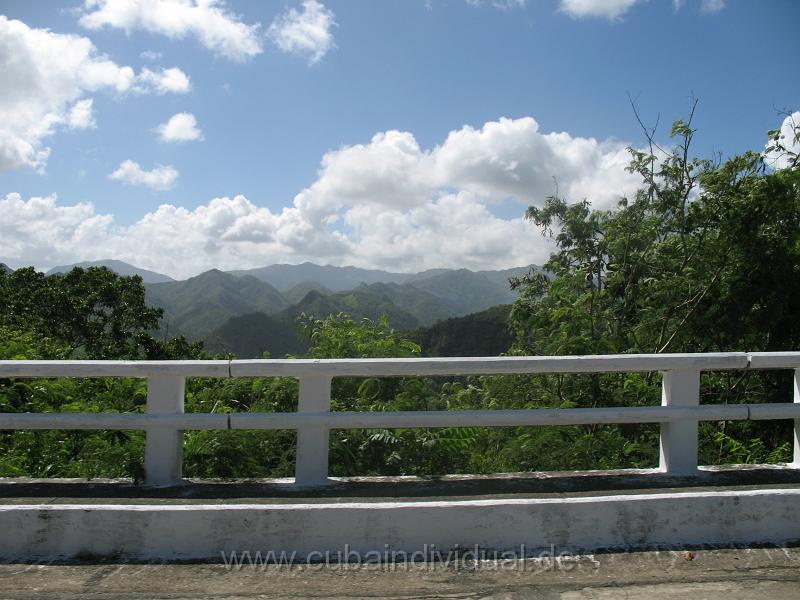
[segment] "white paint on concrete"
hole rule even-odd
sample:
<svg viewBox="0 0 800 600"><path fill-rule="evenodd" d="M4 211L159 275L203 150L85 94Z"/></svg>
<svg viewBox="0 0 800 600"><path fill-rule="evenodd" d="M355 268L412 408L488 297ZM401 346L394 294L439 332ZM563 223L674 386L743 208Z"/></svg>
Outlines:
<svg viewBox="0 0 800 600"><path fill-rule="evenodd" d="M152 427L164 427L186 430L219 429L290 429L313 428L342 429L361 428L486 426L490 427L607 424L616 423L666 423L686 420L707 421L756 419L763 420L800 418L800 404L785 403L753 405L722 405L642 407L619 407L560 409L540 409L376 412L320 411L281 413L229 413L223 414L189 413L140 414L136 413L0 413L0 429L148 429Z"/></svg>
<svg viewBox="0 0 800 600"><path fill-rule="evenodd" d="M182 474L183 450L183 431L165 424L151 423L147 429L144 462L145 481L152 485L170 485L180 481ZM184 414L185 378L181 376L167 375L156 375L148 377L147 402L146 406L148 414Z"/></svg>
<svg viewBox="0 0 800 600"><path fill-rule="evenodd" d="M796 414L794 422L794 439L793 466L800 468L800 414ZM793 387L793 406L799 408L800 408L800 367L794 370Z"/></svg>
<svg viewBox="0 0 800 600"><path fill-rule="evenodd" d="M692 474L697 470L698 440L698 421L694 419L687 419L682 421L662 423L660 437L660 467L662 471L672 474ZM662 407L690 407L694 408L699 406L700 379L700 371L696 369L680 369L663 373L662 392Z"/></svg>
<svg viewBox="0 0 800 600"><path fill-rule="evenodd" d="M336 359L281 359L180 361L113 361L79 360L56 361L0 360L0 377L146 377L158 375L209 377L346 376L417 376L440 375L578 373L664 371L676 369L721 370L749 368L752 355L759 368L796 368L800 363L800 352L756 353L733 352L729 353L683 353L553 356L469 357Z"/></svg>
<svg viewBox="0 0 800 600"><path fill-rule="evenodd" d="M0 507L0 560L48 560L95 556L151 560L180 559L220 559L220 551L296 552L300 560L311 552L332 553L346 549L361 553L390 550L412 553L434 545L446 552L455 546L506 551L524 547L531 552L554 545L568 549L608 547L650 547L662 545L782 543L800 539L800 489L767 489L738 491L662 493L560 498L452 501L300 504L155 505L8 505Z"/></svg>
<svg viewBox="0 0 800 600"><path fill-rule="evenodd" d="M324 422L320 424L310 424L297 427L297 443L295 481L298 485L305 486L325 485L328 480L329 454L329 425ZM327 376L301 377L299 386L298 417L310 412L326 416L330 410L332 377Z"/></svg>

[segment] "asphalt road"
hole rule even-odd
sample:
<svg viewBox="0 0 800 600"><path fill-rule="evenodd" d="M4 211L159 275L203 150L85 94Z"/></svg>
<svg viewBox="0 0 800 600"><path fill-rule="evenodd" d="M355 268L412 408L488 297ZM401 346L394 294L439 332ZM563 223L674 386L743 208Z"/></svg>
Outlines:
<svg viewBox="0 0 800 600"><path fill-rule="evenodd" d="M763 547L731 549L675 549L631 552L619 551L574 556L567 553L557 562L548 556L501 562L408 563L361 566L353 565L320 564L251 566L246 560L240 569L222 564L140 564L124 563L44 565L36 564L0 564L0 597L9 599L48 598L179 599L213 598L238 599L264 598L397 599L461 598L470 599L620 599L701 598L726 600L763 597L772 600L800 598L800 548Z"/></svg>

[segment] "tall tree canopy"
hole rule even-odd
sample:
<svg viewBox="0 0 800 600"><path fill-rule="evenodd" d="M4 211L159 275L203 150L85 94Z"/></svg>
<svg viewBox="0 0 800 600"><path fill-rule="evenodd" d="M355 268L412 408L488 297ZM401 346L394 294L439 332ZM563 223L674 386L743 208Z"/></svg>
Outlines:
<svg viewBox="0 0 800 600"><path fill-rule="evenodd" d="M105 267L75 268L68 273L47 276L31 267L9 272L0 269L0 326L5 327L7 332L16 331L21 335L35 333L38 338L52 338L67 346L72 356L98 359L177 358L198 356L202 348L200 344L189 345L182 337L167 341L157 341L150 332L157 330L164 310L148 306L145 301L145 290L140 276L120 276Z"/></svg>
<svg viewBox="0 0 800 600"><path fill-rule="evenodd" d="M589 354L615 352L683 352L788 350L800 347L800 214L800 171L797 164L774 172L767 168L762 155L751 151L716 166L709 161L690 158L692 123L678 120L670 132L677 143L667 154L652 145L649 152L633 150L630 170L641 175L644 184L633 199L622 198L616 210L593 210L587 200L571 204L557 196L547 198L542 208L530 207L525 215L556 241L557 249L546 265L553 277L532 276L512 282L522 292L510 315L518 352L537 354Z"/></svg>

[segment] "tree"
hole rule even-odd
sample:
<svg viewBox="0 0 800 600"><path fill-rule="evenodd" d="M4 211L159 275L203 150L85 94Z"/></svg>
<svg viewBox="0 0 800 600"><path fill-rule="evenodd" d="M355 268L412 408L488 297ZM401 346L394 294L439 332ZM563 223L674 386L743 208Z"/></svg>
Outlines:
<svg viewBox="0 0 800 600"><path fill-rule="evenodd" d="M150 333L157 329L162 309L148 306L145 301L145 290L140 276L123 277L104 267L76 268L67 273L47 276L29 266L10 273L0 270L0 325L22 332L30 332L60 340L71 347L73 356L100 359L172 358L199 357L202 349L202 344L189 344L183 337L159 343Z"/></svg>
<svg viewBox="0 0 800 600"><path fill-rule="evenodd" d="M522 292L510 315L517 353L550 355L573 354L795 350L800 347L800 174L796 160L780 171L767 168L763 155L749 151L719 164L689 156L694 131L691 118L674 122L671 133L676 145L666 151L657 146L648 131L649 151L631 150L630 170L641 175L643 186L632 199L622 198L614 211L593 210L587 201L571 204L558 196L547 198L542 208L530 207L525 215L556 241L557 250L546 265L553 279L532 276L512 282ZM704 402L780 401L789 389L785 374L710 374L704 378ZM619 386L640 389L644 398L657 398L657 380L652 373L644 378L630 375L620 380L614 376L558 377L558 395L580 405L609 405L619 397ZM763 437L768 450L782 443L785 433L783 425L747 423L732 428L720 423L704 426L705 440L720 441L718 433ZM708 461L713 443L704 446Z"/></svg>

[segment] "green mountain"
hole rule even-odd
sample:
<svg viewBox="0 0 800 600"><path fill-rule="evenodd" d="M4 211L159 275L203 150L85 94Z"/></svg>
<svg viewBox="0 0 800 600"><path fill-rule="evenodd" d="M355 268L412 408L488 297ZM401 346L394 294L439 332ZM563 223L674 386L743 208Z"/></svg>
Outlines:
<svg viewBox="0 0 800 600"><path fill-rule="evenodd" d="M282 292L283 297L290 303L294 304L301 301L309 292L313 291L318 292L324 295L329 295L334 293L332 290L316 282L305 282L296 285L287 290Z"/></svg>
<svg viewBox="0 0 800 600"><path fill-rule="evenodd" d="M492 306L511 303L515 300L516 294L511 291L507 282L492 281L487 275L463 269L436 274L427 278L412 281L409 285L429 293L444 302L451 310L453 315L460 316L480 311Z"/></svg>
<svg viewBox="0 0 800 600"><path fill-rule="evenodd" d="M302 338L297 331L297 317L303 313L319 318L345 313L357 321L363 318L378 320L384 315L388 315L391 327L402 330L411 330L452 314L440 301L426 293L410 286L378 283L370 285L362 285L350 291L325 294L313 288L298 302L271 316L262 312L229 318L223 325L209 334L206 339L206 348L213 352L231 352L242 358L260 357L267 350L272 357L282 357L286 354L302 354L308 349L308 341Z"/></svg>
<svg viewBox="0 0 800 600"><path fill-rule="evenodd" d="M148 270L139 268L119 260L106 259L108 260L89 261L54 267L45 273L51 275L59 273L66 273L77 267L85 268L94 267L105 267L121 276L125 276L140 275L145 284L171 282L175 281L171 277L155 272Z"/></svg>
<svg viewBox="0 0 800 600"><path fill-rule="evenodd" d="M538 272L542 272L542 267L532 264L530 265L500 270L488 270L478 271L477 273L487 278L494 283L502 286L506 289L509 289L508 280L512 277L521 277L531 271Z"/></svg>
<svg viewBox="0 0 800 600"><path fill-rule="evenodd" d="M0 263L0 272L7 273L11 273L15 270L12 269L4 263Z"/></svg>
<svg viewBox="0 0 800 600"><path fill-rule="evenodd" d="M305 263L301 265L275 265L249 271L223 272L215 269L184 281L156 283L146 285L148 303L164 308L163 333L167 335L185 335L190 339L199 339L218 334L217 346L208 348L249 356L263 346L275 355L294 351L297 346L294 342L270 348L266 342L236 344L230 337L230 331L243 328L247 319L228 324L229 319L258 313L277 318L294 327L297 316L303 312L322 318L330 314L346 313L355 319L367 318L376 320L387 314L393 327L403 330L412 330L445 319L475 313L496 305L513 303L516 295L509 289L507 278L527 272L529 267L496 271L475 272L465 269L434 269L415 274L403 274L349 267L333 267ZM252 316L254 331L262 331L269 323Z"/></svg>
<svg viewBox="0 0 800 600"><path fill-rule="evenodd" d="M392 326L397 329L413 329L453 315L449 307L434 296L407 284L402 285L394 284L377 283L369 285L363 284L349 291L326 295L316 291L309 292L302 300L280 314L292 319L303 312L322 318L330 314L346 313L355 319L368 318L374 320L380 319L384 314L388 316Z"/></svg>
<svg viewBox="0 0 800 600"><path fill-rule="evenodd" d="M417 328L410 337L421 346L425 356L497 356L509 349L513 340L507 326L510 305L499 305L481 312L461 317L447 319L426 327Z"/></svg>
<svg viewBox="0 0 800 600"><path fill-rule="evenodd" d="M381 282L403 283L411 279L414 275L388 272L380 270L364 269L350 266L340 267L306 262L298 265L278 264L254 269L229 271L236 276L249 275L269 283L281 292L286 291L299 284L314 282L335 292L345 291L356 287L361 284L369 284Z"/></svg>
<svg viewBox="0 0 800 600"><path fill-rule="evenodd" d="M184 281L150 284L146 286L147 301L149 305L161 307L165 310L162 328L169 335L183 334L192 339L203 338L222 325L229 318L256 312L274 314L286 308L289 304L277 290L268 284L253 277L238 277L214 269Z"/></svg>
<svg viewBox="0 0 800 600"><path fill-rule="evenodd" d="M205 338L205 348L212 352L233 353L240 358L262 358L266 350L272 358L284 358L287 354L302 355L308 348L308 341L299 336L295 322L286 319L270 316L262 312L232 317Z"/></svg>
<svg viewBox="0 0 800 600"><path fill-rule="evenodd" d="M317 292L312 291L300 302L281 313L281 317L294 322L297 316L303 313L321 318L340 313L345 313L355 320L366 318L377 320L384 315L388 316L392 326L397 329L412 329L420 325L419 320L407 311L400 308L389 299L360 288L352 291L326 296Z"/></svg>
<svg viewBox="0 0 800 600"><path fill-rule="evenodd" d="M386 271L312 264L308 262L299 265L273 265L245 271L231 271L230 273L239 276L250 275L270 284L283 293L290 302L299 302L308 291L314 290L324 293L349 291L364 285L387 284L409 284L444 301L451 314L463 315L482 310L501 303L512 303L517 295L509 289L508 277L525 275L531 268L539 269L534 265L494 271L472 271L465 269L438 268L416 273L398 273ZM400 303L399 308L409 308Z"/></svg>

